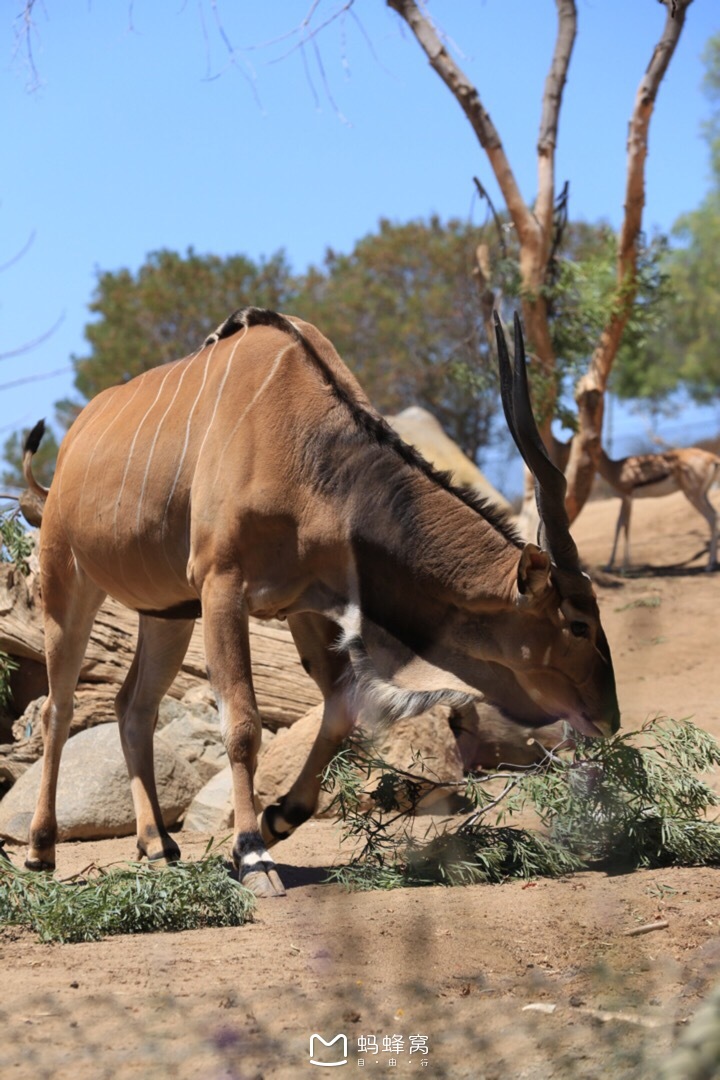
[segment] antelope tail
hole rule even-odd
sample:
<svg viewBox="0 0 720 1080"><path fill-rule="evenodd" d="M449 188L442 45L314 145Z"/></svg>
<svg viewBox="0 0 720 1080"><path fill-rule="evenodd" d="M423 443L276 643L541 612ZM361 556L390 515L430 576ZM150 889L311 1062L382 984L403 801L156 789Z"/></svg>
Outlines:
<svg viewBox="0 0 720 1080"><path fill-rule="evenodd" d="M23 458L23 473L29 488L34 494L44 501L48 494L48 489L42 486L36 479L32 471L32 458L37 451L45 431L45 422L42 418L28 434L25 440Z"/></svg>

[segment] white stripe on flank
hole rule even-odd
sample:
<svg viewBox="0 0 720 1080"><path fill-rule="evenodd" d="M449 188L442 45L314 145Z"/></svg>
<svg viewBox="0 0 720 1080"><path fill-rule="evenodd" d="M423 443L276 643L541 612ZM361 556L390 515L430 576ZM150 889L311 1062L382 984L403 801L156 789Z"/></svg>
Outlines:
<svg viewBox="0 0 720 1080"><path fill-rule="evenodd" d="M215 343L210 349L206 357L201 384L189 412L186 424L185 437L176 473L166 502L161 529L163 550L168 565L175 570L165 548L165 534L169 510L183 467L187 453L189 442L191 425L193 417L207 380L209 362L215 350Z"/></svg>
<svg viewBox="0 0 720 1080"><path fill-rule="evenodd" d="M139 537L141 519L142 506L144 499L152 460L160 432L167 417L171 411L180 391L185 376L190 369L189 365L184 367L182 373L172 397L159 422L155 431L148 455L139 498L136 522L136 531ZM142 544L139 544L139 550L143 567L149 578L151 575L146 563Z"/></svg>
<svg viewBox="0 0 720 1080"><path fill-rule="evenodd" d="M196 469L199 462L210 431L214 423L224 387L229 374L231 364L237 349L247 332L248 328L246 326L243 331L239 336L233 347L227 362L225 369L216 397L211 418L197 456L196 463Z"/></svg>
<svg viewBox="0 0 720 1080"><path fill-rule="evenodd" d="M123 413L127 409L134 399L140 389L145 377L145 372L138 379L133 392L125 403L118 411L99 437L92 451L88 453L86 468L80 495L80 504L82 510L85 506L84 494L91 464L97 461L97 453L99 446Z"/></svg>
<svg viewBox="0 0 720 1080"><path fill-rule="evenodd" d="M62 514L62 480L65 466L72 453L76 450L78 439L70 444L64 457L63 467L58 476L58 504ZM104 403L90 418L87 423L77 434L84 434L86 430L90 428L94 421L100 418L104 412L112 403L113 399L111 395L109 395ZM86 467L86 476L87 474L87 465Z"/></svg>
<svg viewBox="0 0 720 1080"><path fill-rule="evenodd" d="M131 443L126 462L120 489L117 496L115 505L113 527L113 534L115 542L117 543L118 531L118 520L119 510L123 495L125 486L138 437L148 417L160 398L164 385L172 371L172 368L164 375L154 399L144 414L137 427Z"/></svg>
<svg viewBox="0 0 720 1080"><path fill-rule="evenodd" d="M295 342L291 342L282 348L275 359L271 368L250 402L245 407L236 421L225 443L226 448L244 420L266 390L277 371L281 361L285 353L292 348ZM222 458L219 458L213 482L213 487L216 485L220 469L223 463Z"/></svg>

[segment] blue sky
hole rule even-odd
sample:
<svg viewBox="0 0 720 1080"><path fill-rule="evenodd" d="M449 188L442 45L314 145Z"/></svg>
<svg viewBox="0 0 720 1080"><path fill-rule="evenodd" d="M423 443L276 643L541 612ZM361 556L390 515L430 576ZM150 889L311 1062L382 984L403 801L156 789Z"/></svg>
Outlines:
<svg viewBox="0 0 720 1080"><path fill-rule="evenodd" d="M485 210L473 198L472 176L477 174L499 201L490 170L459 107L426 62L417 44L382 0L356 0L351 14L330 24L314 45L292 50L298 35L277 40L302 23L312 0L216 0L223 26L218 27L210 0L102 0L45 0L36 12L32 46L39 84L36 88L14 17L21 4L5 5L0 44L5 150L0 192L0 264L6 264L34 237L26 253L3 270L0 280L0 354L17 349L63 319L51 338L27 353L0 361L0 385L68 368L71 354L84 354L83 330L98 270L135 269L157 248L262 257L284 248L296 271L321 260L327 246L345 252L383 216L399 221L434 214L484 221ZM637 88L663 24L664 9L653 0L578 0L579 31L560 123L558 178L570 180L572 217L619 223L622 211L627 125ZM456 58L473 80L499 131L522 189L532 201L536 172L535 150L542 89L554 43L555 9L552 0L431 0L427 8L457 48ZM702 47L720 25L717 0L695 0L652 118L647 174L646 229L668 230L678 215L697 206L708 187L707 154L699 129L708 107L700 89ZM53 402L72 393L72 374L3 389L0 437L53 413ZM315 21L339 9L340 0L322 0Z"/></svg>

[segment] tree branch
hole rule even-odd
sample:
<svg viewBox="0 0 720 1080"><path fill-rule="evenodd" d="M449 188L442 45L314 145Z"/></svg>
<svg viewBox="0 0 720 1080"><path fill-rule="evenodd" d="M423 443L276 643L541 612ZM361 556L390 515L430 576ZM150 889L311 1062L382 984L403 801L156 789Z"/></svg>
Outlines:
<svg viewBox="0 0 720 1080"><path fill-rule="evenodd" d="M73 371L72 365L51 371L23 377L7 382L0 384L0 390L5 390L12 389L21 385L42 381L57 377Z"/></svg>
<svg viewBox="0 0 720 1080"><path fill-rule="evenodd" d="M593 355L587 376L594 388L604 391L610 371L635 299L638 243L642 226L642 217L645 201L645 164L647 155L649 126L659 88L680 37L687 10L692 0L673 0L667 6L667 16L661 37L655 48L649 65L639 85L629 126L625 208L618 244L617 282L616 300L612 316Z"/></svg>
<svg viewBox="0 0 720 1080"><path fill-rule="evenodd" d="M558 125L564 87L577 31L577 20L575 0L556 0L558 15L558 29L553 57L544 87L539 135L537 147L538 157L538 191L535 208L535 212L543 234L547 251L549 251L553 230L553 219L555 200L555 176L554 172Z"/></svg>
<svg viewBox="0 0 720 1080"><path fill-rule="evenodd" d="M63 312L51 327L46 331L36 338L31 340L16 348L5 352L0 352L0 361L16 357L30 351L50 338L64 321L65 315Z"/></svg>
<svg viewBox="0 0 720 1080"><path fill-rule="evenodd" d="M590 493L600 451L605 389L636 297L638 248L645 198L645 169L650 121L659 88L679 40L691 0L666 0L667 13L664 27L647 69L639 85L629 126L624 220L619 234L615 300L610 318L593 353L588 370L578 383L575 394L578 405L579 431L573 441L568 469L568 492L567 507L571 522L578 515Z"/></svg>
<svg viewBox="0 0 720 1080"><path fill-rule="evenodd" d="M434 26L421 12L414 0L386 0L388 6L397 12L408 25L428 58L430 64L451 92L467 117L481 145L486 152L521 241L528 235L537 232L537 225L519 189L495 126L481 101L477 90L446 50Z"/></svg>
<svg viewBox="0 0 720 1080"><path fill-rule="evenodd" d="M486 200L496 228L503 258L507 258L507 248L501 221L490 196L477 177L473 178L479 197Z"/></svg>

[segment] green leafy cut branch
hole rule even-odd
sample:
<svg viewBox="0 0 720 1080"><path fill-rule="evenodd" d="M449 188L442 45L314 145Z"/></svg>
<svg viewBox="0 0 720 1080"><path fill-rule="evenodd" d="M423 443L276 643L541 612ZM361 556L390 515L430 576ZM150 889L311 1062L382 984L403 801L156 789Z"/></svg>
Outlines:
<svg viewBox="0 0 720 1080"><path fill-rule="evenodd" d="M19 509L16 507L12 509L0 511L0 562L12 563L18 566L21 573L27 574L29 570L27 561L33 550L33 545L19 519ZM11 672L18 667L17 662L0 649L0 707L7 706L11 698L10 683Z"/></svg>
<svg viewBox="0 0 720 1080"><path fill-rule="evenodd" d="M720 823L707 817L708 810L720 804L720 796L698 775L720 764L720 746L710 735L688 721L659 718L645 724L640 731L619 734L608 740L590 740L574 734L572 749L547 752L539 764L522 769L469 776L462 784L449 785L433 778L416 758L411 770L396 769L377 755L367 737L357 733L347 742L325 772L324 788L335 792L333 803L343 820L345 835L358 845L350 863L333 871L334 879L351 888L388 888L411 885L495 882L515 877L552 876L587 868L720 864ZM462 809L431 825L419 840L415 812L423 799L451 786ZM540 823L537 831L509 824L517 814L531 809Z"/></svg>
<svg viewBox="0 0 720 1080"><path fill-rule="evenodd" d="M19 869L0 852L0 925L15 925L34 930L44 942L96 941L108 935L183 930L202 927L237 926L251 920L256 901L253 894L230 877L225 860L219 855L208 855L196 862L179 862L163 868L150 864L128 864L108 869L93 867L67 882L59 881L51 876Z"/></svg>
<svg viewBox="0 0 720 1080"><path fill-rule="evenodd" d="M21 523L19 507L15 507L0 511L0 561L15 564L24 575L29 573L28 560L33 552L33 541Z"/></svg>

